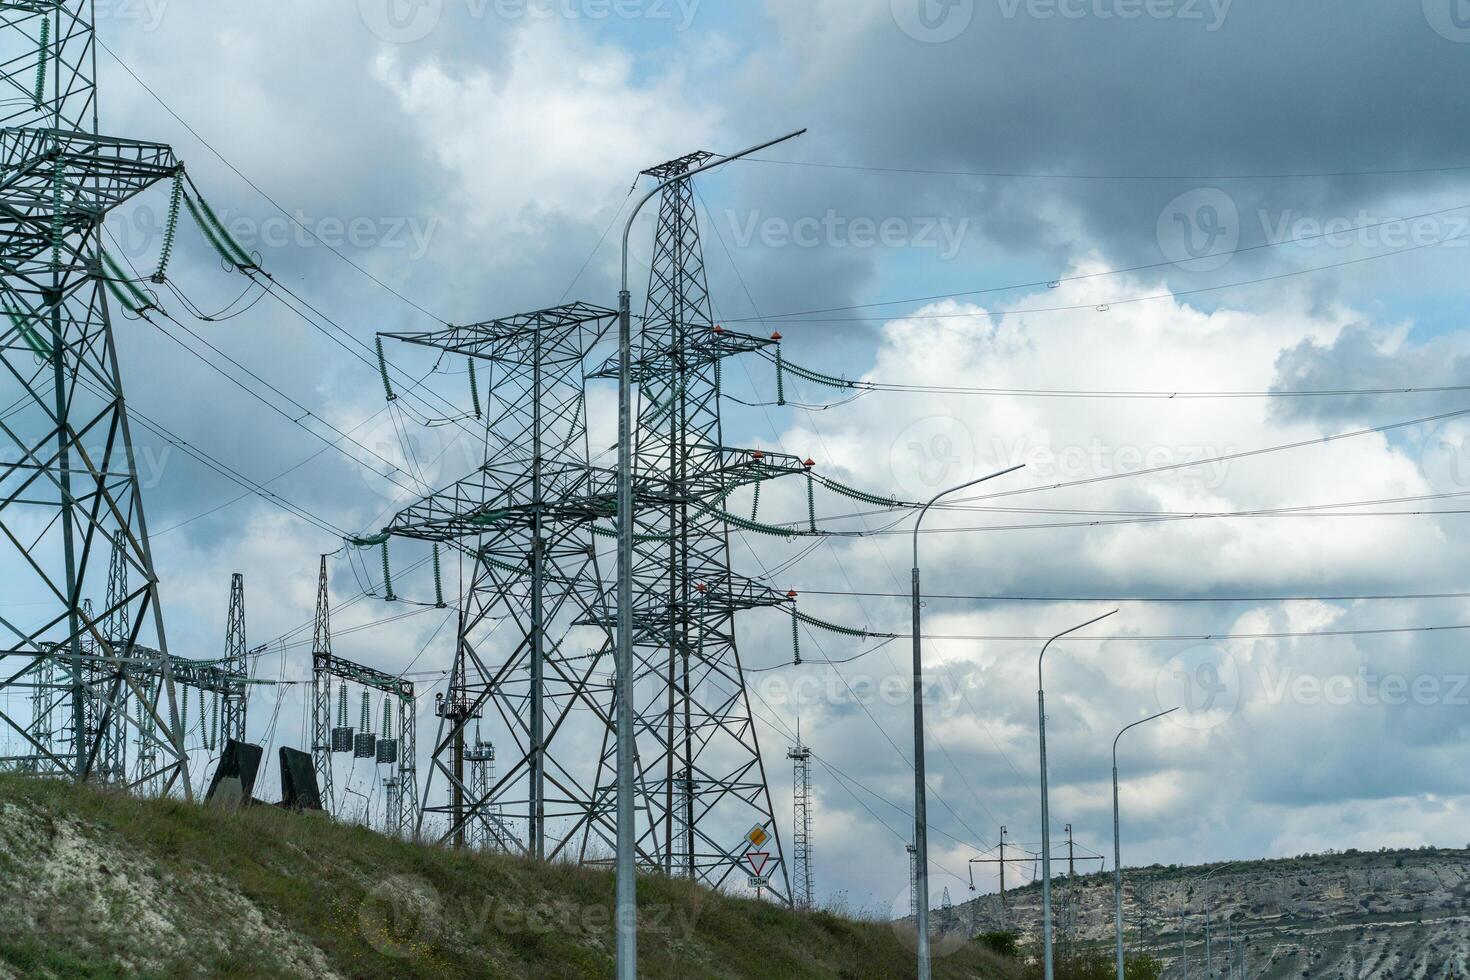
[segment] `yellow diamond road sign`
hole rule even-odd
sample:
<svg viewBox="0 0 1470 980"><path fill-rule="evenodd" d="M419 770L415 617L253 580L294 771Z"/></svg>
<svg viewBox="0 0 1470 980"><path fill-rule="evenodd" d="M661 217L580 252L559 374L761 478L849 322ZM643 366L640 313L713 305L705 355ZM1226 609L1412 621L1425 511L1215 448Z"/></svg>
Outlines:
<svg viewBox="0 0 1470 980"><path fill-rule="evenodd" d="M744 838L752 846L757 848L761 846L770 839L770 836L763 827L759 825L754 825Z"/></svg>

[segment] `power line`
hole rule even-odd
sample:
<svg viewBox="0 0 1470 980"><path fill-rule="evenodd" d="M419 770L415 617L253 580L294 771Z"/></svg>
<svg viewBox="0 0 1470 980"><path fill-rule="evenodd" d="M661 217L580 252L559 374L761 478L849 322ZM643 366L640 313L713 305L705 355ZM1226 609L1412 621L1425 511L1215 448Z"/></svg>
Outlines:
<svg viewBox="0 0 1470 980"><path fill-rule="evenodd" d="M302 230L359 273L420 312L442 323L448 323L442 318L432 313L355 262L338 249L321 239L318 235L289 212L229 160L185 120L116 53L99 37L95 42L169 114L229 169L292 223Z"/></svg>
<svg viewBox="0 0 1470 980"><path fill-rule="evenodd" d="M762 316L757 312L754 317L733 319L728 322L736 322L780 320L810 316L815 314L875 309L891 306L927 303L942 300L1044 287L1057 288L1063 285L1173 267L1179 264L1171 259L1116 269L1110 269L1045 280L1028 281L962 291L932 294L843 306L820 308ZM1191 258L1195 260L1222 258L1321 240L1347 234L1439 216L1470 208L1470 204L1462 204L1431 211L1352 226L1346 229L1276 240L1207 253Z"/></svg>
<svg viewBox="0 0 1470 980"><path fill-rule="evenodd" d="M1112 181L1201 181L1314 179L1359 176L1390 176L1452 173L1470 170L1470 164L1432 167L1353 170L1340 171L1219 174L1052 173L1036 171L979 171L869 166L826 162L781 160L759 157L745 157L744 162L784 166L863 172L939 176L978 177L1044 180Z"/></svg>
<svg viewBox="0 0 1470 980"><path fill-rule="evenodd" d="M1445 245L1470 238L1470 231L1431 242L1422 243L1351 259L1293 270L1266 276L1196 288L1112 299L1098 302L1052 306L927 314L904 314L884 318L866 317L804 317L797 314L788 322L821 324L842 323L880 323L888 320L993 319L1022 314L1083 311L1108 312L1113 307L1180 298L1275 282L1356 265ZM734 323L748 322L754 318L738 318L728 321ZM766 316L765 320L779 318Z"/></svg>
<svg viewBox="0 0 1470 980"><path fill-rule="evenodd" d="M988 595L926 594L920 598L927 600L981 602L1095 603L1204 604L1308 602L1403 601L1470 598L1470 592L1428 592L1422 593L1316 595L1164 596L1127 595L1123 596ZM800 594L840 597L888 598L910 600L910 593L803 588Z"/></svg>

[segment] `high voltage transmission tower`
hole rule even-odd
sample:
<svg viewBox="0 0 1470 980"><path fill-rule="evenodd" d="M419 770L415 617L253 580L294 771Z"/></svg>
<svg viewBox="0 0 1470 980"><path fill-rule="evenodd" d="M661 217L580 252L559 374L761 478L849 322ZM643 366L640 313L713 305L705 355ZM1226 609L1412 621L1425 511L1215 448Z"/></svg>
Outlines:
<svg viewBox="0 0 1470 980"><path fill-rule="evenodd" d="M7 449L0 464L0 566L6 570L7 602L0 652L1 687L46 693L46 716L4 720L22 739L19 755L2 760L8 765L83 780L108 768L114 778L127 766L108 742L119 718L142 738L156 765L134 781L171 787L181 778L185 795L192 795L174 684L116 353L99 236L108 212L178 172L179 163L166 145L100 135L98 128L92 3L88 0L14 0L0 3L0 67L8 96L0 102L0 263L0 360L14 387L0 432ZM112 543L116 542L121 569L137 584L88 609L87 601L104 592Z"/></svg>
<svg viewBox="0 0 1470 980"><path fill-rule="evenodd" d="M226 631L225 653L221 667L231 679L221 701L221 727L223 740L245 741L247 704L245 683L235 678L243 678L248 674L243 575L235 572L232 576Z"/></svg>
<svg viewBox="0 0 1470 980"><path fill-rule="evenodd" d="M453 549L468 569L449 689L437 704L441 722L430 777L448 782L443 799L425 797L425 816L437 818L435 835L458 843L490 813L512 847L536 857L606 863L616 841L611 564L598 546L613 541L617 473L589 450L586 423L586 379L616 377L615 363L589 364L594 349L617 315L607 308L575 303L467 326L386 337L466 358L476 419L483 431L485 462L474 473L400 511L383 533L354 543L373 547L395 535ZM690 181L679 177L711 157L698 152L644 172L672 183L662 192L646 312L632 370L641 395L634 473L636 528L634 632L638 788L636 849L640 866L717 886L744 874L746 851L774 851L764 888L787 903L791 892L733 632L735 612L789 605L792 598L730 570L729 526L754 526L723 509L731 494L777 477L809 474L811 464L789 455L726 447L721 439L720 364L732 355L769 351L779 341L726 331L713 323ZM465 773L470 722L490 717L504 730L497 775L482 789ZM396 399L385 363L383 373L389 401Z"/></svg>
<svg viewBox="0 0 1470 980"><path fill-rule="evenodd" d="M638 831L639 848L657 853L664 871L718 887L740 872L740 854L750 846L763 851L770 840L769 888L778 900L790 903L790 885L735 638L734 617L739 611L791 604L788 596L732 570L729 553L731 517L723 505L734 492L782 476L804 474L810 469L797 457L724 445L721 414L721 378L724 359L774 347L780 338L759 338L724 330L713 320L690 172L715 156L699 151L646 170L643 175L668 183L660 193L645 312L632 354L632 382L641 393L634 447L633 633L638 775L648 809L648 823ZM615 742L608 739L598 780L599 792L611 811L616 770ZM594 376L616 379L619 365L614 357Z"/></svg>

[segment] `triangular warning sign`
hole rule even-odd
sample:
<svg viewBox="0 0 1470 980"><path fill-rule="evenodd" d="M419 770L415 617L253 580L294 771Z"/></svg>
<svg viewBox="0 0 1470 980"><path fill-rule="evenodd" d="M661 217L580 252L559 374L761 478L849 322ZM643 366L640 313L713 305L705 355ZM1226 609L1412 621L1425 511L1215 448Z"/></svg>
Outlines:
<svg viewBox="0 0 1470 980"><path fill-rule="evenodd" d="M769 860L770 856L769 852L763 852L753 851L745 853L745 858L752 868L754 875L758 876L762 875L765 867Z"/></svg>

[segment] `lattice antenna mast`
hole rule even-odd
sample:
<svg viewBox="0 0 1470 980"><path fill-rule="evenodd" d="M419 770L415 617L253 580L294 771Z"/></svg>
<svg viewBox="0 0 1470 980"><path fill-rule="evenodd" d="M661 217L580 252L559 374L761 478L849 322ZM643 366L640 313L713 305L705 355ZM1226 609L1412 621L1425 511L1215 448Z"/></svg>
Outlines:
<svg viewBox="0 0 1470 980"><path fill-rule="evenodd" d="M221 703L221 715L223 738L244 742L246 735L248 685L239 679L248 675L246 629L244 599L244 581L242 573L234 573L232 577L226 629L224 658L222 668L229 677Z"/></svg>
<svg viewBox="0 0 1470 980"><path fill-rule="evenodd" d="M334 805L334 790L332 774L332 674L329 667L332 660L329 585L326 555L322 555L320 565L313 636L313 720L312 755L318 778L321 799L325 809L332 813Z"/></svg>
<svg viewBox="0 0 1470 980"><path fill-rule="evenodd" d="M7 411L0 465L0 563L13 571L6 592L28 612L4 619L0 651L0 686L31 684L37 663L52 657L68 672L71 739L66 757L40 746L24 723L5 718L25 739L39 770L80 780L113 763L103 744L118 715L141 732L150 724L163 734L142 734L159 752L164 791L181 782L185 796L192 796L175 690L116 354L99 239L102 222L113 209L179 171L169 147L97 133L93 8L88 0L14 0L0 6L0 72L9 95L0 102L0 169L7 175L0 192L5 217L0 227L0 368L22 394ZM120 538L123 562L137 586L127 589L127 628L106 636L112 605L89 617L82 601L105 587L108 542ZM109 664L99 724L87 731L87 679L99 659ZM141 707L128 711L129 697Z"/></svg>
<svg viewBox="0 0 1470 980"><path fill-rule="evenodd" d="M811 790L811 750L800 740L799 725L797 745L788 751L787 757L793 761L793 827L792 892L793 903L798 909L811 910L814 906L814 876L812 864L812 830L813 820Z"/></svg>

